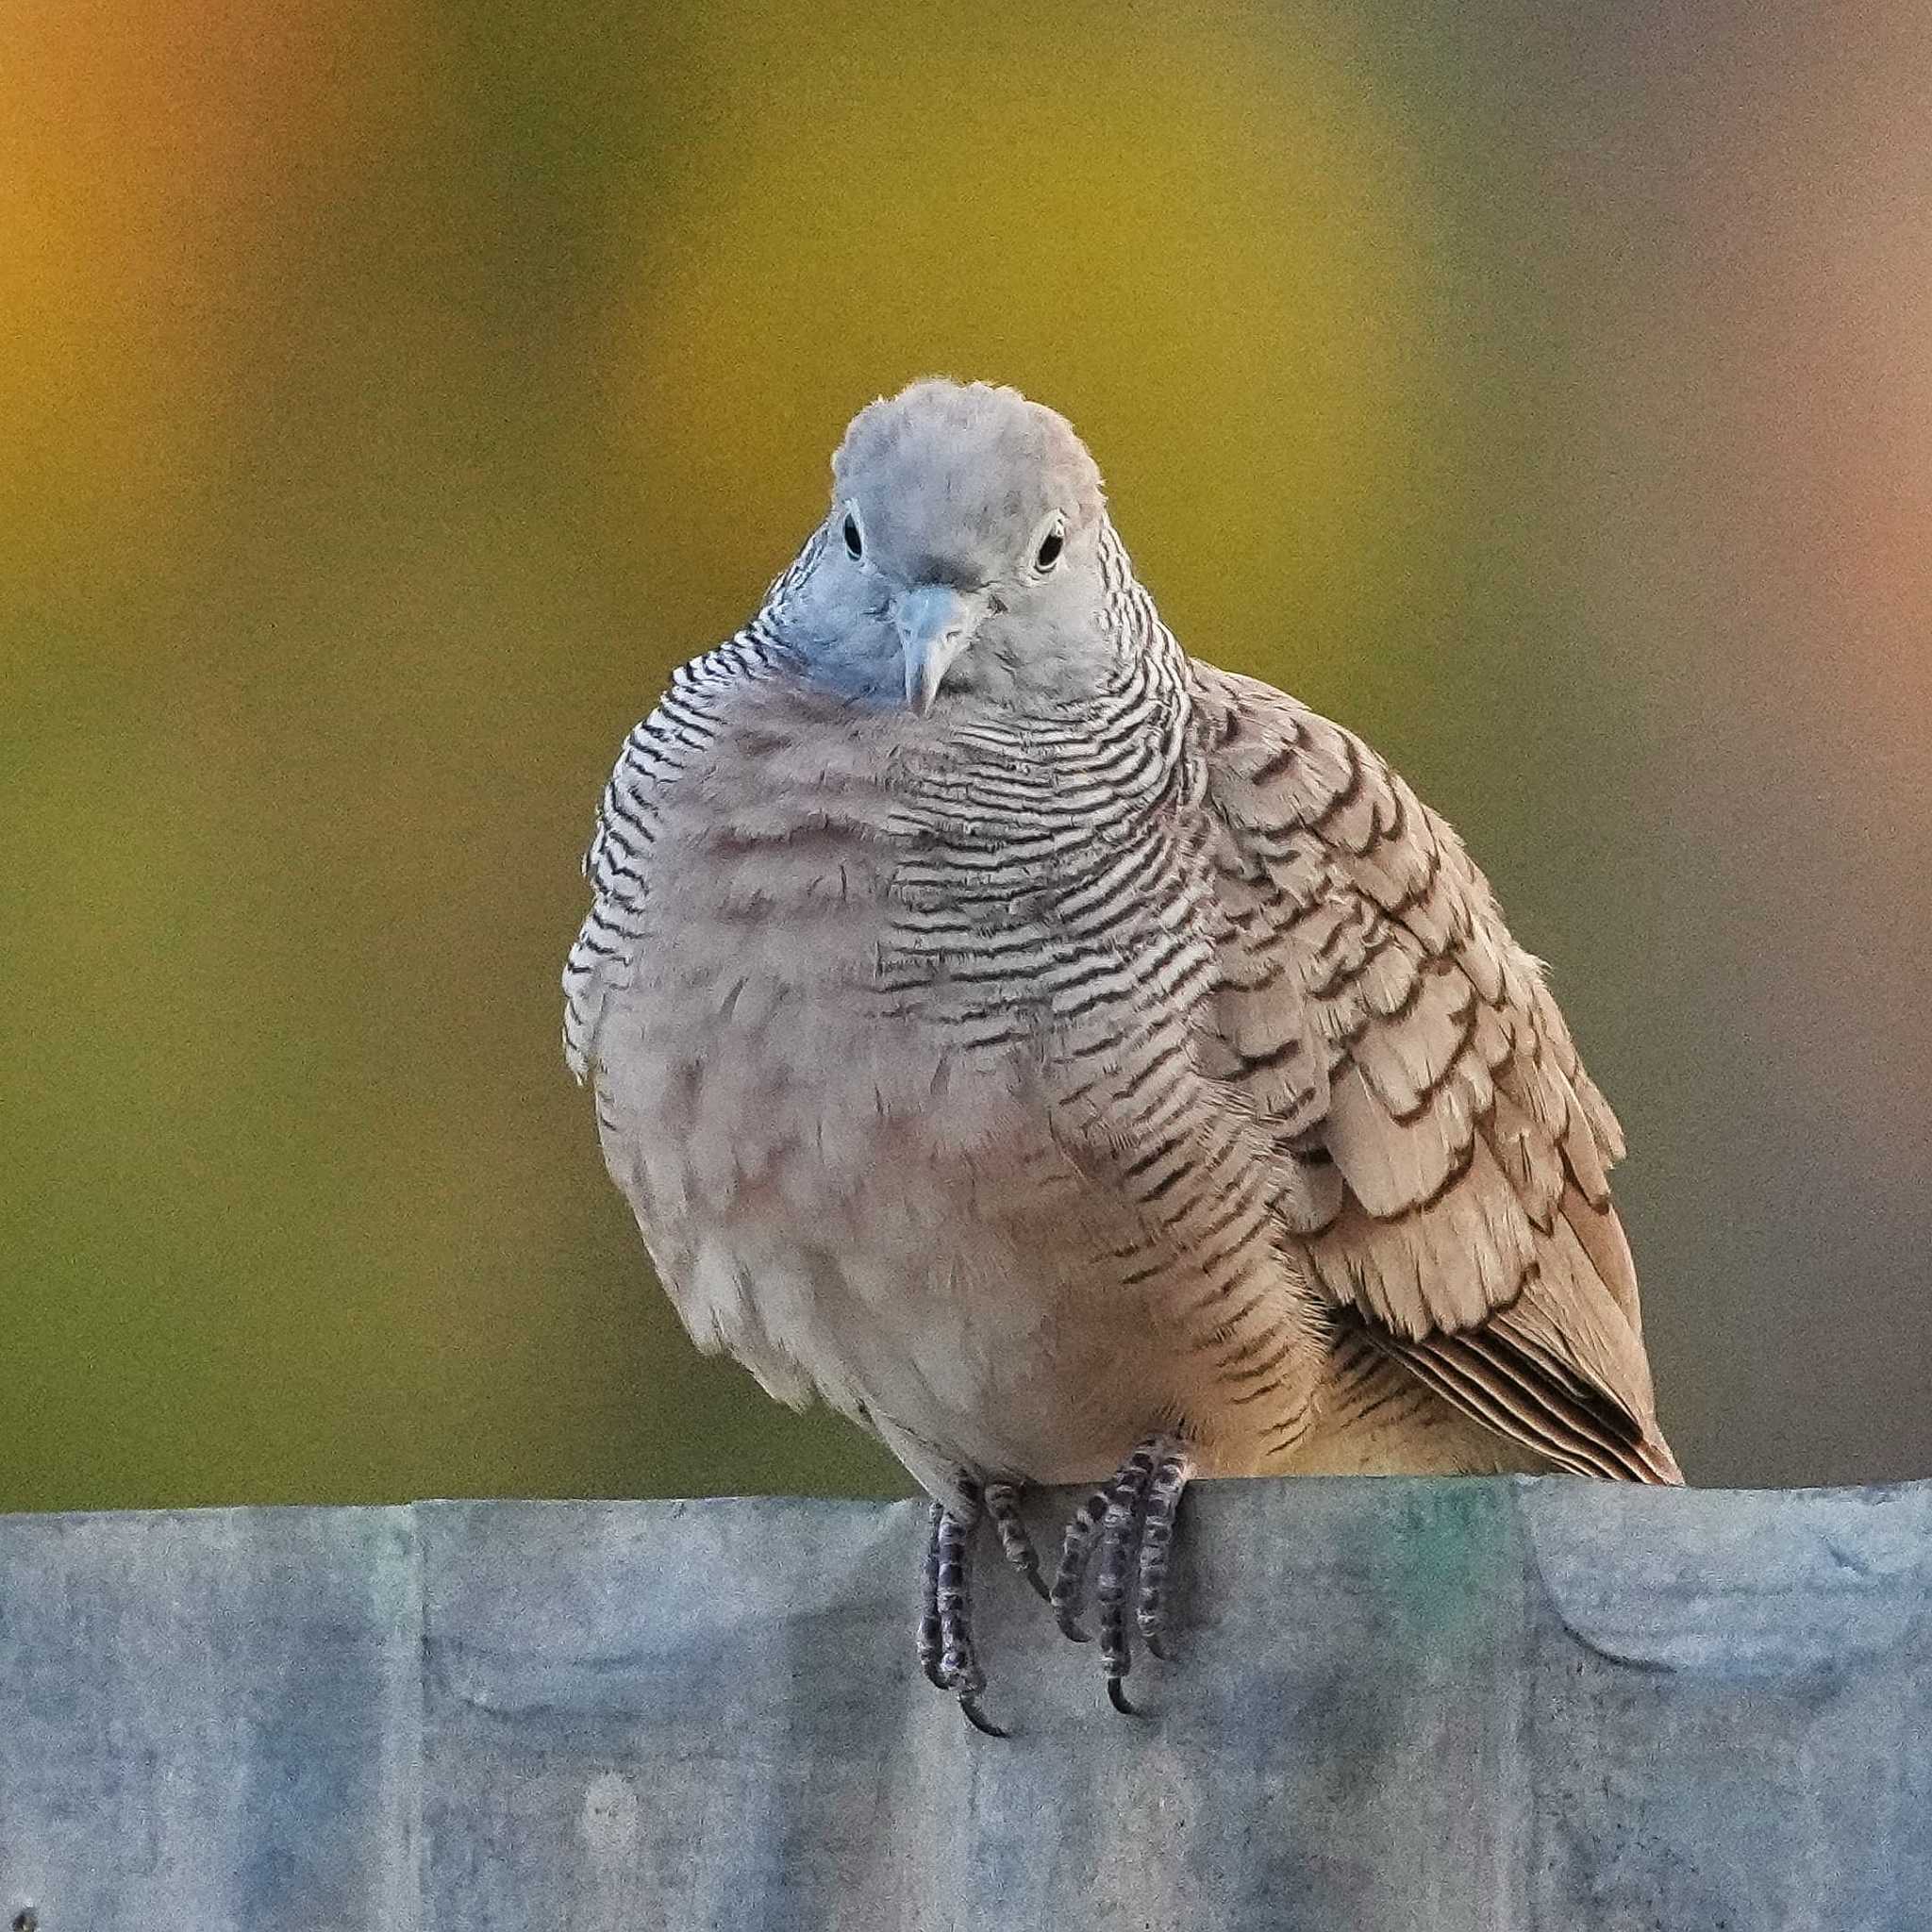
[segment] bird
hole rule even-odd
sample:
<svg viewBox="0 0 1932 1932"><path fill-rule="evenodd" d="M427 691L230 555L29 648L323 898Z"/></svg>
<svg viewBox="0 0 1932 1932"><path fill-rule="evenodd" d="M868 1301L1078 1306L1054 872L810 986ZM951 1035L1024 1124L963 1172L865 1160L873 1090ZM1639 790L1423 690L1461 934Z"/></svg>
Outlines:
<svg viewBox="0 0 1932 1932"><path fill-rule="evenodd" d="M1606 1178L1624 1143L1547 987L1456 832L1363 740L1272 686L1188 655L1134 573L1093 459L1065 417L1007 387L932 377L859 409L833 458L829 508L742 630L683 666L621 748L583 860L592 900L563 973L567 1065L592 1088L602 1152L681 1321L701 1350L728 1352L786 1404L821 1398L876 1435L931 1499L915 1649L926 1675L993 1736L972 1621L971 1557L981 1523L1076 1640L1093 1604L1108 1699L1124 1711L1135 1640L1161 1657L1179 1498L1196 1475L1552 1471L1663 1485L1683 1480L1658 1424L1631 1256ZM1018 1504L1038 1484L1084 1489L1049 1583Z"/></svg>

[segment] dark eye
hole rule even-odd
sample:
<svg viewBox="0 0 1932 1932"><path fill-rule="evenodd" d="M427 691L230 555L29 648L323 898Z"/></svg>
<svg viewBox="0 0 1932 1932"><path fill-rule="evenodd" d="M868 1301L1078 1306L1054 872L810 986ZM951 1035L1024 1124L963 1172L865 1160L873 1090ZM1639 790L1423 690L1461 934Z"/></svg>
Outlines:
<svg viewBox="0 0 1932 1932"><path fill-rule="evenodd" d="M842 534L845 547L850 557L856 560L861 558L863 552L863 542L859 527L855 515L848 512L842 525Z"/></svg>
<svg viewBox="0 0 1932 1932"><path fill-rule="evenodd" d="M1035 558L1036 568L1042 572L1050 571L1060 558L1064 547L1064 531L1058 524L1046 535L1041 543Z"/></svg>

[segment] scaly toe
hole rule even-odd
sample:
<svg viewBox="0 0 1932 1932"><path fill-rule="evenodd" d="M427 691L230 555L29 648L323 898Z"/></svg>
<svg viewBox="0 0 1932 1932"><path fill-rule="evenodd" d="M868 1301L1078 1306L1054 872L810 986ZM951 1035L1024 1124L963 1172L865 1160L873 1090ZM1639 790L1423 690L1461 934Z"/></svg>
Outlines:
<svg viewBox="0 0 1932 1932"><path fill-rule="evenodd" d="M985 1486L984 1502L998 1535L1006 1560L1044 1602L1052 1603L1051 1593L1042 1576L1040 1559L1018 1507L1019 1484L991 1481Z"/></svg>
<svg viewBox="0 0 1932 1932"><path fill-rule="evenodd" d="M1065 1530L1057 1574L1048 1597L1060 1630L1073 1641L1084 1643L1092 1640L1078 1619L1091 1557L1113 1494L1115 1481L1111 1479L1089 1495Z"/></svg>
<svg viewBox="0 0 1932 1932"><path fill-rule="evenodd" d="M1147 1487L1141 1522L1136 1588L1136 1621L1149 1654L1162 1662L1173 1660L1166 1631L1166 1587L1178 1507L1192 1472L1191 1460L1178 1443L1169 1441L1160 1444Z"/></svg>
<svg viewBox="0 0 1932 1932"><path fill-rule="evenodd" d="M1141 1530L1141 1512L1156 1459L1153 1446L1145 1443L1135 1451L1117 1476L1103 1523L1099 1572L1096 1587L1101 1653L1111 1696L1131 1667L1127 1620L1128 1578L1135 1570Z"/></svg>

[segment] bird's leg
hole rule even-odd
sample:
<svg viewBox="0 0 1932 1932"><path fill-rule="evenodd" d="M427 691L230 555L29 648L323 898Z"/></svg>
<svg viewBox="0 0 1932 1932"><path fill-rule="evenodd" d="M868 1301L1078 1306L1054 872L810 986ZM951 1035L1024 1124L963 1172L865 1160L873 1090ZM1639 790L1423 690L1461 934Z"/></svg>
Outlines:
<svg viewBox="0 0 1932 1932"><path fill-rule="evenodd" d="M918 1653L924 1673L937 1688L954 1692L968 1722L986 1735L1003 1738L1008 1735L987 1719L978 1702L986 1682L971 1636L969 1547L982 1509L978 1485L963 1481L960 1485L961 1507L958 1514L936 1501L931 1507L931 1531L924 1572L924 1595L918 1635Z"/></svg>
<svg viewBox="0 0 1932 1932"><path fill-rule="evenodd" d="M1110 1702L1120 1710L1132 1712L1122 1684L1132 1666L1126 1610L1131 1587L1136 1621L1152 1655L1164 1658L1164 1597L1176 1510L1192 1468L1188 1451L1172 1437L1155 1436L1140 1444L1112 1478L1091 1495L1067 1528L1059 1567L1049 1597L1064 1633L1079 1641L1089 1641L1077 1615L1096 1543L1101 1553L1095 1597L1099 1608L1101 1649Z"/></svg>
<svg viewBox="0 0 1932 1932"><path fill-rule="evenodd" d="M1042 1578L1039 1557L1018 1507L1019 1484L1008 1482L988 1482L984 1489L984 1504L996 1530L1007 1562L1043 1600L1050 1600L1049 1591Z"/></svg>

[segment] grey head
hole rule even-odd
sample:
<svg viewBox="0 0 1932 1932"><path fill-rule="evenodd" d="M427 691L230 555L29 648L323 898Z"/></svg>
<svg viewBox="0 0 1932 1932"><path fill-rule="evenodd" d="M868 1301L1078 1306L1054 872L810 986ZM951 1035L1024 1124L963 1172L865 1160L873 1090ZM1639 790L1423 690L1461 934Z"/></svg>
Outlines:
<svg viewBox="0 0 1932 1932"><path fill-rule="evenodd" d="M812 678L858 701L927 714L958 700L1021 708L1075 702L1102 686L1121 648L1107 633L1100 548L1106 519L1100 472L1065 418L1008 388L930 379L859 411L834 458L831 508L787 598L785 629Z"/></svg>

